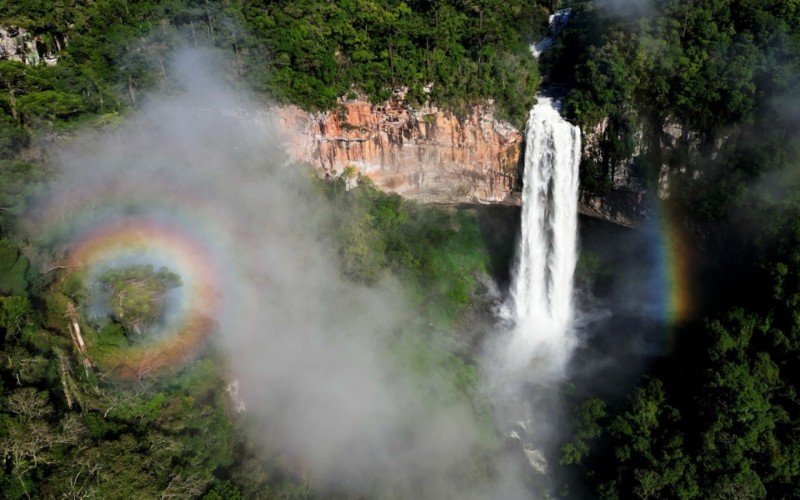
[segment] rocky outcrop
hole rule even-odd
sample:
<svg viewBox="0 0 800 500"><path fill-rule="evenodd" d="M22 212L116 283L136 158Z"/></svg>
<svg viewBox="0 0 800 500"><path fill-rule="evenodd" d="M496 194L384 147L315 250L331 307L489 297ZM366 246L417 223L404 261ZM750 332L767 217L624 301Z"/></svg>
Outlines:
<svg viewBox="0 0 800 500"><path fill-rule="evenodd" d="M509 124L495 118L491 103L473 107L465 117L430 106L412 109L399 93L383 105L374 105L363 99L341 100L338 109L321 113L309 113L295 107L282 107L276 111L282 123L290 133L288 151L294 159L311 163L326 176L336 176L351 166L382 189L425 202L446 203L518 203L522 134Z"/></svg>
<svg viewBox="0 0 800 500"><path fill-rule="evenodd" d="M320 113L310 113L293 106L279 107L274 110L287 134L287 150L293 159L310 163L326 177L340 176L350 167L344 178L351 184L354 171L369 178L381 189L425 202L440 203L499 203L513 205L521 205L521 160L524 137L517 129L493 116L491 103L475 107L464 117L429 105L414 110L407 104L401 92L384 104L375 105L362 98L340 100L338 109ZM634 227L650 216L649 192L632 171L636 157L646 153L648 145L643 131L634 133L634 154L615 163L608 173L612 187L600 194L584 190L580 195L579 213L625 226ZM605 118L590 130L584 132L583 155L599 166L606 161L603 141L607 139L609 120ZM691 140L677 124L667 124L663 130L662 149L669 151ZM663 166L659 188L667 189L673 167Z"/></svg>
<svg viewBox="0 0 800 500"><path fill-rule="evenodd" d="M605 220L625 227L637 227L651 215L650 201L646 190L631 190L613 189L609 192L600 196L584 190L580 195L578 210L581 214Z"/></svg>
<svg viewBox="0 0 800 500"><path fill-rule="evenodd" d="M608 156L604 142L608 140L610 119L606 116L593 127L583 131L582 157L587 161L581 167L600 169L611 185L600 194L584 189L581 193L579 203L579 212L585 215L602 219L624 226L634 227L649 216L648 194L642 183L633 173L632 167L636 157L643 153L644 147L643 135L640 130L635 133L633 152L630 157L613 162Z"/></svg>
<svg viewBox="0 0 800 500"><path fill-rule="evenodd" d="M37 65L43 63L49 65L57 64L57 58L52 50L40 35L35 35L25 28L9 27L0 27L0 60L7 60L18 61L30 65ZM53 35L52 42L56 51L61 49L66 43L66 37Z"/></svg>
<svg viewBox="0 0 800 500"><path fill-rule="evenodd" d="M583 157L589 160L585 168L596 169L595 176L605 177L608 181L601 194L584 191L581 195L581 212L624 225L634 225L650 216L652 196L667 200L672 194L672 186L679 179L697 179L700 174L698 170L688 171L687 165L700 154L702 139L698 133L690 131L677 120L669 119L657 126L641 122L623 138L620 132L614 129L609 118L604 118L593 127L584 131ZM638 162L657 165L657 171L652 173L653 179L642 179L643 172L635 172ZM611 153L609 144L623 144L627 142L628 154ZM724 138L715 142L712 154L719 150L724 142Z"/></svg>
<svg viewBox="0 0 800 500"><path fill-rule="evenodd" d="M659 171L657 194L662 199L668 199L671 195L671 186L676 178L689 176L695 180L700 176L700 170L687 171L687 165L690 159L695 159L699 156L702 141L699 133L690 131L675 119L668 119L662 128L659 140L659 146L662 152L662 161ZM712 154L716 154L721 148L726 138L720 137L714 145Z"/></svg>

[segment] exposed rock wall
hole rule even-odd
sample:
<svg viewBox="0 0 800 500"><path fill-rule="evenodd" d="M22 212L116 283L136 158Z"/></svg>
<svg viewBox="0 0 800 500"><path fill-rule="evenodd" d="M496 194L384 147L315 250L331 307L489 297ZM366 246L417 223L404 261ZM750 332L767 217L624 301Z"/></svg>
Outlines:
<svg viewBox="0 0 800 500"><path fill-rule="evenodd" d="M689 130L676 120L668 119L662 129L658 142L658 146L663 153L659 173L657 194L662 199L668 199L671 195L671 186L676 178L689 176L693 179L698 179L701 171L697 170L689 172L686 165L689 159L695 159L700 154L701 142L700 134ZM721 138L721 142L715 144L713 150L714 155L722 146L725 138Z"/></svg>
<svg viewBox="0 0 800 500"><path fill-rule="evenodd" d="M475 107L464 118L431 106L412 110L399 94L382 105L374 105L362 99L342 100L338 109L322 113L308 113L295 107L278 108L278 114L290 134L289 152L295 159L312 163L327 176L339 174L350 165L370 178L382 189L426 202L447 203L517 203L520 179L519 164L523 137L514 127L494 117L491 104Z"/></svg>
<svg viewBox="0 0 800 500"><path fill-rule="evenodd" d="M600 194L584 190L581 196L581 211L622 225L635 225L651 216L652 196L667 200L672 194L673 184L680 179L698 179L700 171L689 171L686 165L700 154L702 139L699 134L688 129L675 119L670 118L658 125L641 122L630 132L632 147L626 156L611 158L606 145L612 142L624 142L622 137L614 137L609 118L605 118L584 132L583 156L592 160L585 168L595 168L610 181L610 186ZM640 178L634 172L634 167L639 160L653 164L658 168L651 179ZM723 137L714 146L712 153L717 152L725 141Z"/></svg>
<svg viewBox="0 0 800 500"><path fill-rule="evenodd" d="M57 58L42 40L40 37L23 28L8 27L0 27L0 60L7 60L18 61L30 65L37 65L41 63L54 66L57 62ZM56 50L60 50L61 46L66 43L66 37L52 35L53 44L56 46Z"/></svg>
<svg viewBox="0 0 800 500"><path fill-rule="evenodd" d="M603 219L621 225L631 227L636 226L649 216L648 192L633 173L632 168L634 159L644 151L643 134L641 130L635 132L635 146L632 156L617 162L611 161L603 144L611 133L610 128L610 119L606 116L593 127L583 131L583 159L592 159L591 167L603 170L602 175L606 176L610 182L610 188L601 194L595 193L585 189L582 190L579 203L579 212L585 215Z"/></svg>
<svg viewBox="0 0 800 500"><path fill-rule="evenodd" d="M326 176L337 176L350 166L373 180L381 189L425 202L442 203L486 203L521 204L521 158L524 136L509 124L495 118L490 103L474 107L465 118L429 105L413 110L399 94L382 105L374 105L364 99L342 100L336 110L320 113L310 113L293 106L279 107L275 109L287 133L289 154L296 160L310 162ZM635 156L646 153L648 146L645 134L640 131L635 134L636 148L632 157L619 161L610 172L612 189L603 195L583 190L580 197L579 212L625 226L637 226L651 214L648 193L631 169ZM596 164L602 164L605 153L602 142L608 132L609 120L605 119L584 133L583 155L594 159ZM660 139L662 149L670 151L693 141L678 124L667 123ZM668 195L670 176L674 176L674 169L665 162L660 177L659 194Z"/></svg>
<svg viewBox="0 0 800 500"><path fill-rule="evenodd" d="M585 191L580 194L578 210L580 214L605 220L612 223L628 227L638 227L651 215L651 207L647 192L643 190L627 190L615 189L601 196Z"/></svg>

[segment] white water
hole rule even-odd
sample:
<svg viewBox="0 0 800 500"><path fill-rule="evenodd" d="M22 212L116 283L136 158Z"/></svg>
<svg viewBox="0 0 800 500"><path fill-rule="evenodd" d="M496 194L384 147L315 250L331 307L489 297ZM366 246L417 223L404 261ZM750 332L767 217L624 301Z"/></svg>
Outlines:
<svg viewBox="0 0 800 500"><path fill-rule="evenodd" d="M572 347L571 324L573 316L573 279L577 258L577 234L578 170L580 159L580 130L562 118L556 102L549 98L539 96L538 103L531 111L527 125L521 232L511 289L509 311L515 323L513 350L517 356L537 358L538 368L559 373L568 359Z"/></svg>
<svg viewBox="0 0 800 500"><path fill-rule="evenodd" d="M551 489L547 457L554 443L552 433L558 424L560 402L539 387L563 379L575 342L573 322L573 280L577 257L578 189L581 148L580 130L562 118L558 101L539 95L537 103L530 112L526 130L522 200L521 228L508 298L500 309L503 333L488 345L486 363L496 417L504 428L509 440L518 441L537 479L537 488ZM564 9L551 16L550 32L556 34L566 25L570 12ZM545 40L530 47L535 57L554 43Z"/></svg>
<svg viewBox="0 0 800 500"><path fill-rule="evenodd" d="M558 101L539 95L537 103L530 112L526 130L522 200L521 228L509 295L500 310L504 335L498 336L496 342L488 345L486 363L496 417L503 427L510 442L518 442L533 471L537 487L549 492L552 488L547 457L555 444L553 430L558 428L560 401L547 390L542 391L540 386L563 380L575 343L573 320L573 280L577 257L578 190L581 147L580 130L562 118ZM569 10L551 15L551 33L557 33L568 22ZM531 46L534 57L553 44L552 40Z"/></svg>
<svg viewBox="0 0 800 500"><path fill-rule="evenodd" d="M571 14L571 8L566 8L554 12L549 18L549 23L550 35L535 43L530 46L530 49L534 57L538 58L541 54L554 45L556 36L565 28Z"/></svg>

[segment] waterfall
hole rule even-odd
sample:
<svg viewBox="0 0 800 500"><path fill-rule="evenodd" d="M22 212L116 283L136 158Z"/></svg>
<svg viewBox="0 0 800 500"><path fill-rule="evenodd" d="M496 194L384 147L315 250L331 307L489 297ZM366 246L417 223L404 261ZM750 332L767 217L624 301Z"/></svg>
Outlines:
<svg viewBox="0 0 800 500"><path fill-rule="evenodd" d="M521 227L508 297L500 308L502 334L488 348L488 377L492 381L495 413L509 440L519 443L543 491L549 490L548 497L555 496L547 459L561 444L556 438L562 417L560 397L546 386L563 379L575 342L573 322L573 279L577 261L578 191L581 150L580 129L566 121L560 114L560 102L544 93L537 97L537 103L530 111L525 134ZM550 37L530 47L535 57L555 43L554 39L567 23L570 13L568 8L550 16Z"/></svg>
<svg viewBox="0 0 800 500"><path fill-rule="evenodd" d="M555 38L566 26L571 15L572 9L570 8L566 8L554 12L549 18L549 23L550 35L535 43L530 46L530 49L533 55L537 58L544 52L550 48L555 44Z"/></svg>
<svg viewBox="0 0 800 500"><path fill-rule="evenodd" d="M520 239L511 287L509 310L515 323L515 349L519 353L547 360L548 368L559 370L567 360L572 345L570 326L573 314L573 277L577 259L577 232L578 170L581 152L579 128L561 118L558 103L547 97L539 97L537 105L531 110L527 126L522 199L523 203Z"/></svg>

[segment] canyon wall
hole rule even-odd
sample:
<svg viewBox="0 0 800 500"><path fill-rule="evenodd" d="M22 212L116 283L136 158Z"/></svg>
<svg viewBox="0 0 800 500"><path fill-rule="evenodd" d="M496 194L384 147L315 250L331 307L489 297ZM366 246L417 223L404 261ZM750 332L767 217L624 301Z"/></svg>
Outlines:
<svg viewBox="0 0 800 500"><path fill-rule="evenodd" d="M583 157L586 161L583 166L585 176L604 179L604 185L593 191L598 186L584 186L581 195L581 210L584 214L595 216L623 225L636 225L652 215L655 198L669 199L677 189L700 178L701 170L686 167L693 164L697 165L702 154L713 158L719 153L729 138L728 134L718 134L712 142L685 126L677 118L669 117L662 122L654 123L639 119L626 123L627 127L634 126L629 130L621 131L613 127L609 118L605 118L588 130L584 130Z"/></svg>
<svg viewBox="0 0 800 500"><path fill-rule="evenodd" d="M688 172L686 168L687 160L698 158L702 143L700 135L687 129L678 121L672 118L659 125L647 124L643 121L635 122L635 128L628 133L630 137L623 137L621 132L612 129L609 118L604 118L593 127L584 131L583 157L592 160L588 168L595 168L608 180L612 190L639 192L645 191L645 185L658 186L654 190L661 199L669 199L672 182L682 177L689 177L695 180L699 175L699 171ZM646 175L636 164L645 159L655 163L657 171L649 174L657 176L647 182L641 177ZM609 152L611 142L620 143L630 142L628 151L621 155L617 152ZM718 151L726 137L721 137L713 149Z"/></svg>
<svg viewBox="0 0 800 500"><path fill-rule="evenodd" d="M346 168L353 167L361 174L367 176L380 188L409 198L431 203L519 203L521 145L523 137L513 126L494 117L491 103L474 107L466 116L460 117L432 106L413 109L406 104L401 93L381 105L374 105L363 99L341 100L338 109L321 113L309 113L293 106L277 108L277 112L289 134L289 152L294 159L311 163L326 176L340 175Z"/></svg>
<svg viewBox="0 0 800 500"><path fill-rule="evenodd" d="M427 203L497 203L521 205L521 158L524 136L512 126L494 116L491 103L473 107L465 117L429 105L414 110L406 102L401 91L384 104L375 105L362 98L341 100L338 108L328 112L310 113L293 106L276 107L276 111L287 134L288 150L293 159L310 163L328 178L341 175L350 167L348 175L356 172L369 178L381 189ZM650 147L646 134L636 133L634 150L629 157L609 163L603 144L610 132L607 118L584 133L583 156L607 171L611 186L600 194L585 189L580 193L579 212L625 226L635 226L649 217L651 210L648 192L633 172L634 161ZM671 123L664 127L661 147L667 152L689 139L680 126ZM670 176L675 174L666 163L659 177L659 195L668 197Z"/></svg>

